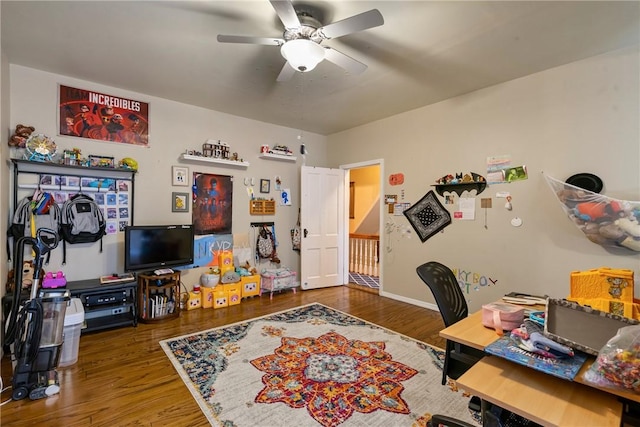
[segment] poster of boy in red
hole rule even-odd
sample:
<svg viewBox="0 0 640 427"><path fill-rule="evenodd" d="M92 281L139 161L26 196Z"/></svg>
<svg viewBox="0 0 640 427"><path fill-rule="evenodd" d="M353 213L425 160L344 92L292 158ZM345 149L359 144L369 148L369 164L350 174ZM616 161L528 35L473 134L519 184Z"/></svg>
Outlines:
<svg viewBox="0 0 640 427"><path fill-rule="evenodd" d="M87 90L59 85L59 106L60 134L98 140L148 146L148 103L113 96Z"/></svg>
<svg viewBox="0 0 640 427"><path fill-rule="evenodd" d="M196 235L217 234L230 234L232 229L232 199L233 185L231 176L200 173L193 173L193 201L192 218Z"/></svg>

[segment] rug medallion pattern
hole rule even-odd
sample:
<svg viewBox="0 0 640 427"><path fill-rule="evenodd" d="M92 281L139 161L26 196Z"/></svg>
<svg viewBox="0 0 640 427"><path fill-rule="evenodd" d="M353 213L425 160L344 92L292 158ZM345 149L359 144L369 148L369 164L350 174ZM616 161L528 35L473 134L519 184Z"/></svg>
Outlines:
<svg viewBox="0 0 640 427"><path fill-rule="evenodd" d="M400 382L417 374L417 371L401 363L393 361L391 356L384 351L385 346L383 342L364 342L356 340L350 340L334 332L330 332L319 337L298 339L289 337L282 338L282 345L276 349L274 353L251 361L252 365L267 374L262 377L265 387L254 400L258 403L283 402L294 408L306 407L310 415L325 427L333 427L348 419L354 411L369 413L379 409L401 413L410 413L407 404L400 396L403 388Z"/></svg>
<svg viewBox="0 0 640 427"><path fill-rule="evenodd" d="M310 305L219 328L161 341L162 347L210 422L224 427L292 425L332 427L336 426L369 425L424 426L433 412L443 413L473 422L475 417L467 409L468 396L452 387L440 386L443 351L320 304Z"/></svg>

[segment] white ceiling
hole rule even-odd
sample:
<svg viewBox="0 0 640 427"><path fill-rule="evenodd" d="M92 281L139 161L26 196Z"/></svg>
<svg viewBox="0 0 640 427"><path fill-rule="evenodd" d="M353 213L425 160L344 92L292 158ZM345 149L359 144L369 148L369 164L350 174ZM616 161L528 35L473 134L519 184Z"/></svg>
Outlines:
<svg viewBox="0 0 640 427"><path fill-rule="evenodd" d="M285 61L276 46L217 43L217 34L282 37L282 26L268 0L175 2L163 1L2 1L1 6L1 48L11 63L276 124L327 135L496 84L612 50L640 45L640 2L634 1L468 1L321 1L293 2L319 14L324 25L375 8L384 16L385 25L323 42L369 66L362 75L350 75L326 60L310 73L297 73L289 82L275 82Z"/></svg>

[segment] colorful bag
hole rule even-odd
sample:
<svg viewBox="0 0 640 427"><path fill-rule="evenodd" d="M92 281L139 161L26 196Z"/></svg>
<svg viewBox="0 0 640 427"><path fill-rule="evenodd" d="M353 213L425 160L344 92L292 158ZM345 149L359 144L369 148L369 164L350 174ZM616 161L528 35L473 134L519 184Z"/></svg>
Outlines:
<svg viewBox="0 0 640 427"><path fill-rule="evenodd" d="M515 329L521 326L524 320L524 308L511 304L499 302L495 302L493 303L482 305L482 324L486 327L495 329L498 335L503 335L505 330L509 331L510 330Z"/></svg>

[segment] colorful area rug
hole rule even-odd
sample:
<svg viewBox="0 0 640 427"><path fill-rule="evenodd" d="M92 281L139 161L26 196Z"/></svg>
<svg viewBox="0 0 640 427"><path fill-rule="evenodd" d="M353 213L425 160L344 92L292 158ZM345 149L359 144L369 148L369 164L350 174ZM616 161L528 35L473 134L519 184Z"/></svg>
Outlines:
<svg viewBox="0 0 640 427"><path fill-rule="evenodd" d="M432 414L440 413L478 424L477 416L468 409L469 396L453 386L440 385L443 354L441 350L320 304L311 304L286 311L214 329L161 341L161 345L209 421L214 425L225 426L390 426L425 426Z"/></svg>

